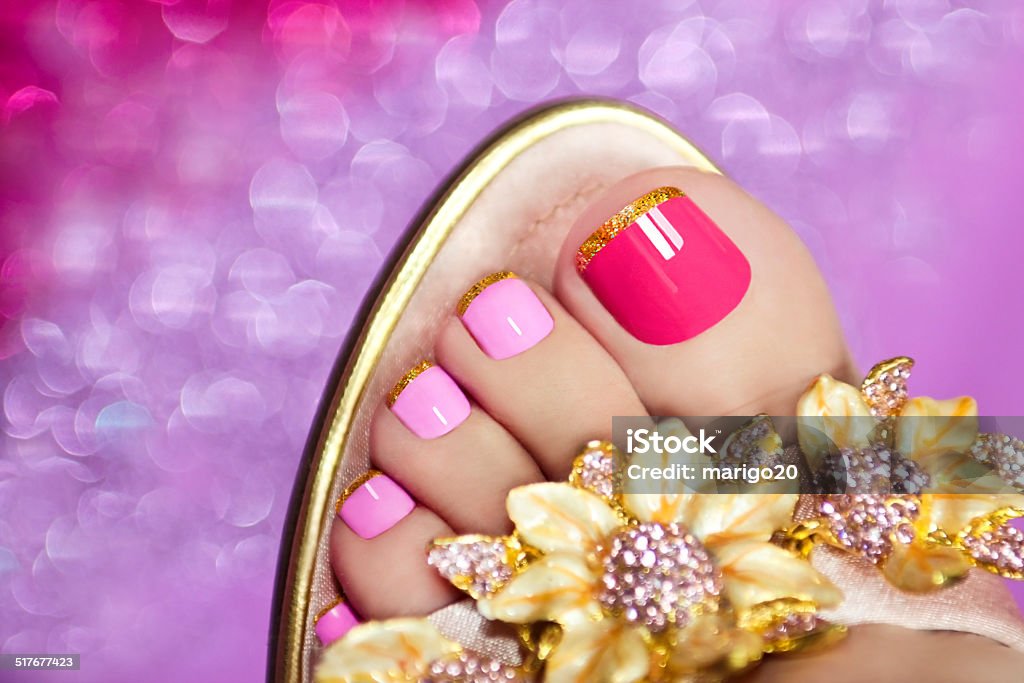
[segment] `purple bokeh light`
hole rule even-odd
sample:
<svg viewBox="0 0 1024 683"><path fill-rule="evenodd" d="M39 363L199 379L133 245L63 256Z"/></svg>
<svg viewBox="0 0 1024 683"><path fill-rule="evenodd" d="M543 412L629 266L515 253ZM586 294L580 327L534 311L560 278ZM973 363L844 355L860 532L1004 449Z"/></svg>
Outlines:
<svg viewBox="0 0 1024 683"><path fill-rule="evenodd" d="M245 681L262 678L276 556L294 470L337 349L371 280L426 194L485 134L532 104L563 96L595 93L630 100L667 117L796 228L827 274L856 357L863 366L900 352L917 357L914 392L943 396L971 392L987 414L1022 414L1019 287L1024 165L1024 97L1017 85L1024 49L1024 4L1010 0L844 0L743 3L732 0L596 5L585 0L314 2L60 0L0 5L0 511L0 652L82 652L80 680Z"/></svg>

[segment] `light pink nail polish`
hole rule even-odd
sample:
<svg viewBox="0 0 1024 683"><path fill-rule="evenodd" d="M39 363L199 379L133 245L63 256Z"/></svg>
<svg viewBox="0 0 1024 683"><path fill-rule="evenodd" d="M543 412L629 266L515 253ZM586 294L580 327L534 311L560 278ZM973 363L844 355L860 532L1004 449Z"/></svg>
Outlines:
<svg viewBox="0 0 1024 683"><path fill-rule="evenodd" d="M738 248L693 201L674 188L660 188L640 198L607 222L584 243L577 254L577 270L604 306L623 327L641 342L657 345L675 344L694 337L715 325L737 307L749 288L751 277L750 265Z"/></svg>
<svg viewBox="0 0 1024 683"><path fill-rule="evenodd" d="M354 614L344 602L340 601L332 607L320 614L315 623L314 630L321 643L326 646L339 639L355 626L360 623Z"/></svg>
<svg viewBox="0 0 1024 683"><path fill-rule="evenodd" d="M455 382L442 368L435 366L429 361L424 361L407 373L390 392L387 403L392 411L407 428L421 438L430 439L439 437L453 430L469 417L471 410L469 401Z"/></svg>
<svg viewBox="0 0 1024 683"><path fill-rule="evenodd" d="M459 306L459 314L464 324L484 352L493 359L500 360L514 356L531 348L547 336L554 327L553 318L529 286L510 272L500 272L483 279L465 294Z"/></svg>
<svg viewBox="0 0 1024 683"><path fill-rule="evenodd" d="M339 505L338 515L356 534L365 539L371 539L387 531L413 511L415 504L411 497L396 483L383 473L371 471L355 483L355 488L349 487Z"/></svg>

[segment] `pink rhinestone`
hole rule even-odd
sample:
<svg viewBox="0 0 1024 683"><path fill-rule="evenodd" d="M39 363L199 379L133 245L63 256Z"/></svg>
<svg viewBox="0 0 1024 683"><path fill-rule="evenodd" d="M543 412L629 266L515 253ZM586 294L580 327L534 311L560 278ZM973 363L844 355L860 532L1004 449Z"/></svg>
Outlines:
<svg viewBox="0 0 1024 683"><path fill-rule="evenodd" d="M772 642L804 636L828 624L825 620L812 613L794 613L775 624L765 633L766 640Z"/></svg>
<svg viewBox="0 0 1024 683"><path fill-rule="evenodd" d="M980 563L993 566L1005 572L1018 573L1024 570L1024 532L1017 528L1009 525L1005 525L994 531L968 536L964 540L964 545L972 557Z"/></svg>
<svg viewBox="0 0 1024 683"><path fill-rule="evenodd" d="M509 561L508 550L504 542L498 539L484 539L476 541L455 541L430 548L427 558L428 564L436 568L442 577L454 583L458 579L467 578L469 583L467 590L472 596L486 596L496 591L506 583L513 575L513 568Z"/></svg>
<svg viewBox="0 0 1024 683"><path fill-rule="evenodd" d="M532 676L516 667L473 652L462 652L456 657L448 658L431 663L428 674L419 678L418 683L489 683L493 681L510 681L516 683L528 683L533 680Z"/></svg>
<svg viewBox="0 0 1024 683"><path fill-rule="evenodd" d="M913 361L909 359L904 359L876 375L874 369L861 387L864 397L870 408L872 414L878 417L885 417L898 414L908 398L907 384L913 365Z"/></svg>
<svg viewBox="0 0 1024 683"><path fill-rule="evenodd" d="M600 554L604 572L599 600L609 613L622 616L628 621L644 625L652 632L661 632L673 625L681 627L688 623L698 608L713 610L717 608L722 586L722 578L703 545L693 536L675 524L665 525L647 523L618 531L606 541Z"/></svg>
<svg viewBox="0 0 1024 683"><path fill-rule="evenodd" d="M815 476L815 490L823 493L874 494L904 493L919 494L931 485L931 477L917 463L896 451L877 445L858 449L846 448L826 454Z"/></svg>
<svg viewBox="0 0 1024 683"><path fill-rule="evenodd" d="M772 466L782 463L783 453L781 442L775 443L773 448L765 449L764 444L774 442L770 438L775 432L772 420L765 416L757 416L734 433L727 449L714 459L724 465L733 467L742 465L759 466Z"/></svg>
<svg viewBox="0 0 1024 683"><path fill-rule="evenodd" d="M914 539L914 524L920 513L919 500L914 496L888 496L868 494L826 495L819 505L820 513L829 526L833 536L839 545L864 556L872 562L879 563L891 554L894 543L905 544Z"/></svg>
<svg viewBox="0 0 1024 683"><path fill-rule="evenodd" d="M615 456L609 451L601 447L594 446L589 448L577 458L575 465L576 470L574 474L574 484L608 499L612 498L621 486L620 480L621 474Z"/></svg>
<svg viewBox="0 0 1024 683"><path fill-rule="evenodd" d="M970 453L976 460L991 467L1002 479L1020 491L1024 491L1024 440L1005 434L981 434L971 448Z"/></svg>

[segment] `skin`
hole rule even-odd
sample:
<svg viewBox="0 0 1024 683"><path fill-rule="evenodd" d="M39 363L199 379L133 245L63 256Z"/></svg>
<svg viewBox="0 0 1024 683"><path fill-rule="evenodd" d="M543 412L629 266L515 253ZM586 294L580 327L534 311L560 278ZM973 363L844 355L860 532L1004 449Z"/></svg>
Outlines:
<svg viewBox="0 0 1024 683"><path fill-rule="evenodd" d="M423 562L423 547L435 537L463 533L506 533L510 527L502 504L509 489L529 482L564 479L580 442L610 436L610 415L718 415L789 414L806 385L822 371L851 382L856 376L824 279L801 241L781 219L727 178L682 168L664 168L636 174L611 187L581 214L568 234L556 265L551 293L529 282L556 321L554 331L536 346L513 358L497 362L484 355L457 317L446 322L435 341L434 356L474 401L473 414L461 427L439 439L425 441L412 436L383 405L374 415L370 443L373 463L407 489L420 504L414 512L379 537L365 541L336 519L331 536L331 564L351 603L365 619L426 614L454 601L460 596ZM751 288L737 309L714 327L695 338L672 346L651 346L638 341L616 323L576 273L573 258L578 245L607 218L650 189L667 185L681 187L740 248L752 265ZM742 680L746 683L827 681L831 683L920 680L936 683L960 681L1006 683L1024 670L1024 657L996 643L967 634L914 631L893 626L855 626L844 644L822 653L769 661ZM423 458L403 458L412 448L424 453ZM974 662L986 662L980 675L971 670ZM487 461L471 455L486 450Z"/></svg>

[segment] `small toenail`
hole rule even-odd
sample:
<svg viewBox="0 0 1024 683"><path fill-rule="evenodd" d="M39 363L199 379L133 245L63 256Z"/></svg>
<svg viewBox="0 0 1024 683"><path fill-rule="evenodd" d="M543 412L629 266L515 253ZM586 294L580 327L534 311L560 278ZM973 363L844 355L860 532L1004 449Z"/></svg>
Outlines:
<svg viewBox="0 0 1024 683"><path fill-rule="evenodd" d="M649 344L666 345L685 341L711 328L737 307L749 288L751 273L749 262L731 240L692 200L676 188L663 187L640 197L607 221L582 244L576 255L576 269L604 306L623 327L639 340Z"/></svg>
<svg viewBox="0 0 1024 683"><path fill-rule="evenodd" d="M477 283L462 297L457 310L461 320L484 352L493 359L500 360L514 356L531 348L547 336L553 330L554 322L550 314L530 287L511 272L503 271L488 276Z"/></svg>
<svg viewBox="0 0 1024 683"><path fill-rule="evenodd" d="M336 508L338 516L355 532L364 539L371 539L387 531L412 512L416 504L403 489L388 476L376 470L370 470L348 486L339 499Z"/></svg>
<svg viewBox="0 0 1024 683"><path fill-rule="evenodd" d="M405 374L388 395L386 402L390 409L406 427L420 438L431 439L439 437L453 430L468 418L471 412L470 403L453 379L441 368L428 361L424 360Z"/></svg>
<svg viewBox="0 0 1024 683"><path fill-rule="evenodd" d="M343 600L338 598L333 604L322 610L316 618L314 630L321 643L326 646L342 637L355 626L359 624L359 620Z"/></svg>

